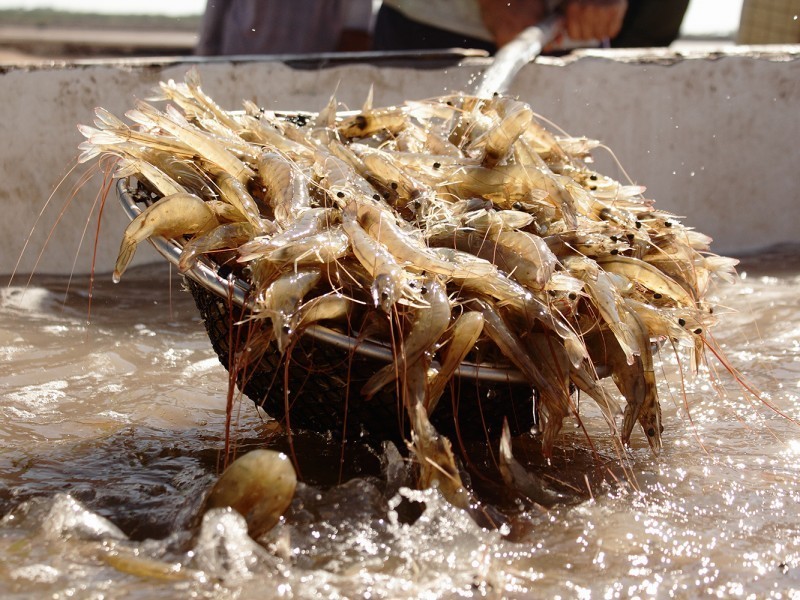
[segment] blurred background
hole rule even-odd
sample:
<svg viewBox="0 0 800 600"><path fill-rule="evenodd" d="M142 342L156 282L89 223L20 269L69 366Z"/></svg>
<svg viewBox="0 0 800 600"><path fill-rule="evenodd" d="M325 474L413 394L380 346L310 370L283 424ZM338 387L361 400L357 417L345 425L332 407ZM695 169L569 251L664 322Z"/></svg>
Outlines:
<svg viewBox="0 0 800 600"><path fill-rule="evenodd" d="M11 63L37 62L45 60L189 55L194 49L206 4L205 0L139 0L135 3L105 0L0 0L0 62ZM739 26L743 0L691 0L684 18L679 39L673 42L673 47L721 46L734 44ZM380 0L372 0L374 10L380 5Z"/></svg>

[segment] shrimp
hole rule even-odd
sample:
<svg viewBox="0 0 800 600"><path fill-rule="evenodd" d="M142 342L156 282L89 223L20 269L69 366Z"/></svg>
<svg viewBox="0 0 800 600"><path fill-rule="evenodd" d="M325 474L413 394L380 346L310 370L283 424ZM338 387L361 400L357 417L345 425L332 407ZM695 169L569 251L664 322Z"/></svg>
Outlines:
<svg viewBox="0 0 800 600"><path fill-rule="evenodd" d="M270 152L264 152L259 158L257 167L259 177L266 190L266 195L271 206L277 223L283 229L289 227L300 214L311 207L311 200L307 185L307 179L289 160L278 154Z"/></svg>
<svg viewBox="0 0 800 600"><path fill-rule="evenodd" d="M189 123L177 113L173 111L169 114L162 113L152 106L142 101L138 101L134 110L126 112L126 116L133 121L147 127L155 127L165 130L192 149L192 154L198 154L210 162L216 165L237 179L240 183L244 184L255 175L251 169L231 152L216 142L206 133Z"/></svg>
<svg viewBox="0 0 800 600"><path fill-rule="evenodd" d="M168 196L179 193L186 193L186 189L165 173L145 160L125 157L118 161L114 177L119 178L140 175L155 188L163 196Z"/></svg>
<svg viewBox="0 0 800 600"><path fill-rule="evenodd" d="M321 296L313 298L303 304L295 314L293 326L296 334L319 321L341 320L347 317L352 306L353 302L348 298L337 293L329 293Z"/></svg>
<svg viewBox="0 0 800 600"><path fill-rule="evenodd" d="M201 89L201 84L200 73L196 66L192 66L186 74L184 79L188 92L198 105L202 107L215 119L233 132L237 131L241 126L234 117L228 112L224 110L209 96Z"/></svg>
<svg viewBox="0 0 800 600"><path fill-rule="evenodd" d="M502 252L504 260L504 270L513 275L516 280L532 289L541 289L551 277L557 263L557 258L540 237L521 231L501 231L490 235L491 247L498 252Z"/></svg>
<svg viewBox="0 0 800 600"><path fill-rule="evenodd" d="M510 430L506 419L503 424L499 447L499 458L498 467L503 481L511 488L524 496L529 500L543 506L551 506L570 499L566 496L553 490L545 480L535 475L523 467L513 456Z"/></svg>
<svg viewBox="0 0 800 600"><path fill-rule="evenodd" d="M492 168L507 157L516 141L531 124L533 120L533 112L527 104L517 101L494 126L472 141L470 148L475 149L480 149L482 154L481 164L485 167Z"/></svg>
<svg viewBox="0 0 800 600"><path fill-rule="evenodd" d="M514 364L539 393L542 402L549 412L543 442L543 451L548 457L551 453L555 436L561 428L561 421L559 417L565 415L563 408L569 405L568 386L558 386L545 376L531 357L517 335L512 331L492 304L480 299L475 299L470 302L484 316L484 329L500 350L504 356Z"/></svg>
<svg viewBox="0 0 800 600"><path fill-rule="evenodd" d="M247 222L236 222L222 224L207 232L195 237L183 246L178 265L179 271L183 273L193 268L199 256L217 250L230 250L236 248L253 237L255 232L251 224Z"/></svg>
<svg viewBox="0 0 800 600"><path fill-rule="evenodd" d="M366 382L361 391L363 396L370 398L382 388L398 377L403 377L408 365L416 361L422 354L430 351L447 329L451 314L451 305L444 285L436 279L428 279L423 281L420 295L423 302L427 302L427 306L414 309L411 328L406 338L402 341L394 363L385 366L379 370Z"/></svg>
<svg viewBox="0 0 800 600"><path fill-rule="evenodd" d="M331 208L311 208L299 215L297 219L288 227L282 231L271 236L260 236L253 239L239 248L239 262L244 262L261 257L275 249L305 240L323 232L323 230L336 223L339 219L339 212Z"/></svg>
<svg viewBox="0 0 800 600"><path fill-rule="evenodd" d="M137 245L146 238L155 235L175 238L184 235L203 233L217 226L218 222L214 214L204 201L190 193L178 193L164 198L149 206L132 220L125 229L112 278L115 283L119 282L121 277L134 255Z"/></svg>
<svg viewBox="0 0 800 600"><path fill-rule="evenodd" d="M321 179L320 184L327 192L333 203L341 209L345 208L346 204L356 197L372 198L377 195L377 191L364 179L360 177L352 165L330 152L322 150L316 150L314 169Z"/></svg>
<svg viewBox="0 0 800 600"><path fill-rule="evenodd" d="M393 135L398 134L405 126L408 116L408 109L403 106L365 110L355 115L344 118L338 125L337 129L341 135L347 138L367 137L375 133L385 131Z"/></svg>
<svg viewBox="0 0 800 600"><path fill-rule="evenodd" d="M255 539L270 530L277 523L292 501L296 489L297 479L291 460L285 454L265 449L257 449L244 454L228 466L212 488L205 501L204 509L231 507L243 516L247 522L249 535Z"/></svg>
<svg viewBox="0 0 800 600"><path fill-rule="evenodd" d="M576 387L588 395L596 402L604 417L615 440L619 438L615 418L621 411L618 405L607 393L597 380L596 376L590 373L583 364L575 366L571 364L562 344L559 339L545 333L533 333L526 338L527 347L531 349L532 354L542 366L545 375L555 381L560 381L562 386L567 385L567 380L572 382ZM566 417L567 410L575 410L571 404L560 408Z"/></svg>
<svg viewBox="0 0 800 600"><path fill-rule="evenodd" d="M364 229L374 238L385 246L397 260L415 269L439 274L451 278L475 277L487 273L488 269L480 270L480 264L471 265L469 270L465 271L456 265L440 259L430 252L422 242L416 242L411 231L404 231L397 223L392 213L376 205L364 202L359 204L357 210L358 218Z"/></svg>
<svg viewBox="0 0 800 600"><path fill-rule="evenodd" d="M564 263L572 275L581 278L584 282L585 288L606 325L611 329L625 354L628 364L632 364L635 356L641 352L636 338L630 330L626 322L620 315L627 310L622 298L608 273L597 267L596 263L588 259L577 257L571 257Z"/></svg>
<svg viewBox="0 0 800 600"><path fill-rule="evenodd" d="M342 226L350 241L351 247L356 258L367 271L373 279L371 291L374 304L388 314L396 302L413 290L409 284L408 275L389 251L381 244L370 236L358 222L358 208L355 202L351 201L342 209Z"/></svg>
<svg viewBox="0 0 800 600"><path fill-rule="evenodd" d="M271 249L263 253L263 258L279 265L292 264L296 267L302 264L324 264L332 262L344 257L348 252L350 242L348 237L341 227L337 225L313 235L305 237L290 244L285 244Z"/></svg>
<svg viewBox="0 0 800 600"><path fill-rule="evenodd" d="M587 355L582 343L570 326L559 315L555 315L550 311L549 307L523 286L500 273L495 267L486 261L493 268L480 276L454 277L459 285L480 295L492 297L505 307L508 307L522 319L526 328L530 328L534 319L559 335L564 341L572 363L579 364ZM470 257L470 254L447 248L432 248L431 250L443 257L449 257L458 262L463 261L467 264L483 260L476 257L464 260L464 256Z"/></svg>
<svg viewBox="0 0 800 600"><path fill-rule="evenodd" d="M420 487L426 489L436 484L444 497L451 505L465 510L470 507L471 499L463 483L456 465L450 441L439 434L430 422L423 401L425 390L425 374L423 365L416 363L406 376L404 385L411 390L407 394L410 398L407 402L407 409L412 425L411 432L412 442L409 446L420 468L418 482Z"/></svg>
<svg viewBox="0 0 800 600"><path fill-rule="evenodd" d="M451 380L455 371L475 345L483 330L484 322L483 315L479 312L469 311L458 317L453 325L451 338L443 353L443 357L437 372L429 382L429 393L427 399L426 407L428 414L432 414L446 386Z"/></svg>
<svg viewBox="0 0 800 600"><path fill-rule="evenodd" d="M268 219L262 217L257 204L244 185L237 179L225 171L218 173L216 182L220 193L220 198L235 207L241 214L243 218L247 220L258 233L275 233L277 229L276 225Z"/></svg>
<svg viewBox="0 0 800 600"><path fill-rule="evenodd" d="M306 268L295 271L286 272L277 277L267 288L263 293L258 294L256 301L256 314L270 317L279 352L283 354L295 333L293 328L294 318L301 305L303 298L317 285L321 277L321 270L317 268Z"/></svg>
<svg viewBox="0 0 800 600"><path fill-rule="evenodd" d="M680 305L690 307L695 306L696 302L691 293L661 271L646 262L636 259L619 255L598 258L598 264L607 270L621 275L655 292L671 298Z"/></svg>

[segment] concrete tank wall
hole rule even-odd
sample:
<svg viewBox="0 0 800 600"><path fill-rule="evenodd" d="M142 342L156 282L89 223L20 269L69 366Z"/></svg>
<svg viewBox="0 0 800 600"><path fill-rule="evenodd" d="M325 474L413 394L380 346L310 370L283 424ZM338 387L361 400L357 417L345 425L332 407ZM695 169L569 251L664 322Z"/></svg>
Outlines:
<svg viewBox="0 0 800 600"><path fill-rule="evenodd" d="M532 104L535 110L573 134L604 140L635 182L645 185L659 208L687 217L686 222L715 238L715 250L721 253L741 253L794 239L799 216L800 160L796 142L800 137L800 46L687 56L665 53L646 55L621 51L583 52L567 60L543 59L522 69L510 91ZM160 79L181 79L192 61L163 62L106 62L26 67L0 66L0 179L0 207L0 273L26 272L58 273L87 272L91 269L102 176L96 175L72 194L86 171L86 164L74 169L81 137L75 125L92 123L94 106L102 106L121 116L137 98L147 98ZM419 68L351 64L315 69L294 69L279 61L219 61L199 63L205 89L225 108L239 108L244 97L272 109L320 110L335 90L338 99L353 109L360 106L370 86L374 84L376 106L466 89L487 63L474 57L451 67ZM127 222L112 191L102 216L95 268L99 274L111 271L121 235ZM619 178L623 175L604 152L597 152L599 170ZM136 263L159 260L153 250L142 244Z"/></svg>

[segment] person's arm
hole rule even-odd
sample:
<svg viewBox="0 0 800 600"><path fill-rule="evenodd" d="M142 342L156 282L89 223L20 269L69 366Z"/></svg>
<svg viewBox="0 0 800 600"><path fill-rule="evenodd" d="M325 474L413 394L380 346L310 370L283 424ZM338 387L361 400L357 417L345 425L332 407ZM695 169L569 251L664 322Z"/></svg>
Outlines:
<svg viewBox="0 0 800 600"><path fill-rule="evenodd" d="M592 40L613 39L620 31L627 8L627 0L568 0L565 7L565 27L568 35L571 39L581 41Z"/></svg>
<svg viewBox="0 0 800 600"><path fill-rule="evenodd" d="M548 8L546 0L478 0L482 20L493 37L497 48L501 47L510 41L526 28L542 21L548 14Z"/></svg>

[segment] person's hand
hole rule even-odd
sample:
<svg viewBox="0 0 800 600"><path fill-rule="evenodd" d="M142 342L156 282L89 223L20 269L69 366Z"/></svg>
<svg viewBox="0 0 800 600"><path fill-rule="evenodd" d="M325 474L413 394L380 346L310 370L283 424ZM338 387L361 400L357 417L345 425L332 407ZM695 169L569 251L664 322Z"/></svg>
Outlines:
<svg viewBox="0 0 800 600"><path fill-rule="evenodd" d="M481 16L487 28L493 36L495 45L499 48L513 39L526 28L542 21L548 14L547 4L546 0L477 0L480 6Z"/></svg>
<svg viewBox="0 0 800 600"><path fill-rule="evenodd" d="M565 28L570 38L578 41L612 39L619 33L627 7L627 0L568 0L565 9Z"/></svg>

